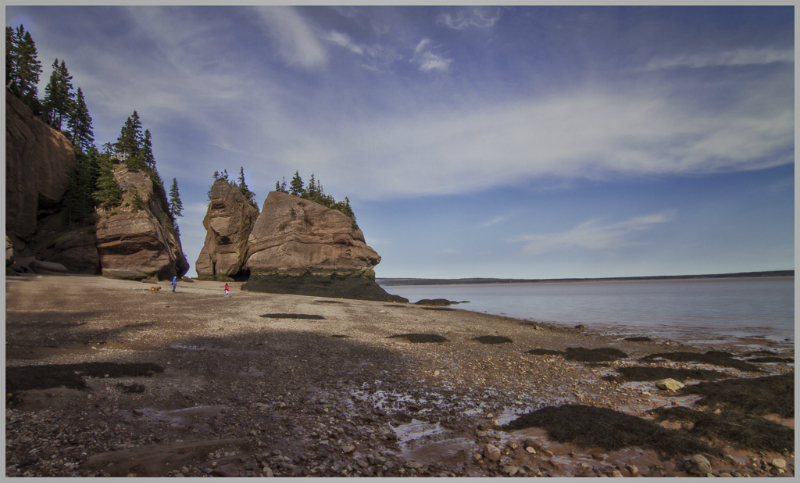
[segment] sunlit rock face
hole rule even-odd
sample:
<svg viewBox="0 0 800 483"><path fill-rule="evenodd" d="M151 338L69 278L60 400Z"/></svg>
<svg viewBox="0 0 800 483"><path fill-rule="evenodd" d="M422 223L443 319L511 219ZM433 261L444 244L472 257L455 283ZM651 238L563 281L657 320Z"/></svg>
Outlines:
<svg viewBox="0 0 800 483"><path fill-rule="evenodd" d="M248 255L245 269L249 271L250 278L242 289L255 291L374 300L389 300L389 296L374 280L374 268L380 261L380 256L366 244L363 233L349 217L338 211L287 193L270 192L248 238Z"/></svg>
<svg viewBox="0 0 800 483"><path fill-rule="evenodd" d="M196 262L195 269L200 279L246 279L246 273L243 269L246 261L248 239L259 213L257 209L251 205L238 189L226 181L218 179L212 186L210 203L202 225L207 231L204 245Z"/></svg>
<svg viewBox="0 0 800 483"><path fill-rule="evenodd" d="M114 174L123 196L123 204L106 213L102 213L97 225L96 235L102 275L107 277L137 280L148 278L167 280L175 276L181 276L188 271L189 266L184 256L177 231L168 221L166 196L161 192L157 192L150 177L144 172L132 172L122 165L114 167ZM139 210L134 209L133 199L136 193L143 199L145 207Z"/></svg>

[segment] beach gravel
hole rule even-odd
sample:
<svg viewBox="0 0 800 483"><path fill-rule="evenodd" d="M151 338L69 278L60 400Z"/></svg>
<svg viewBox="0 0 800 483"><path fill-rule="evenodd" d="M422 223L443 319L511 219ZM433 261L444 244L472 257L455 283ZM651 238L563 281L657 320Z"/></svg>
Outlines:
<svg viewBox="0 0 800 483"><path fill-rule="evenodd" d="M655 452L634 447L612 451L552 441L541 427L508 431L502 427L519 416L550 406L579 405L605 408L652 420L647 411L663 406L690 405L700 398L656 390L653 382L621 382L606 379L616 368L637 365L698 369L696 364L666 361L638 362L641 357L665 351L663 342L631 341L582 329L458 310L430 310L410 304L243 292L239 282L230 283L231 297L223 297L223 282L179 283L175 294L165 281L160 292L149 291L149 284L91 276L32 275L6 278L6 476L280 476L613 476L669 476L688 476L683 464L690 456L662 458ZM794 475L793 450L788 454L725 449L729 457L705 455L716 477L722 472L755 476ZM571 361L558 354L574 348L621 350L627 357L600 363ZM413 343L414 337L391 337L400 334L429 334L436 343ZM484 336L505 337L512 342L487 345L475 339ZM777 363L768 366L772 374L793 372L793 365ZM756 377L733 368L716 368L731 377ZM672 342L683 351L706 351L710 348ZM553 352L540 355L527 353L536 348Z"/></svg>

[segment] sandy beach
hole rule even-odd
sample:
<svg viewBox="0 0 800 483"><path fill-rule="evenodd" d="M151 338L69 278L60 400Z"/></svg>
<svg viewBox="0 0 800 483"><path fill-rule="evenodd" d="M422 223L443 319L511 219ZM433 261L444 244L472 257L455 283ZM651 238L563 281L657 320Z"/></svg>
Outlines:
<svg viewBox="0 0 800 483"><path fill-rule="evenodd" d="M90 276L28 276L6 277L6 476L571 476L794 476L794 415L750 412L749 416L772 424L743 448L733 440L693 432L701 423L658 418L652 409L688 408L720 420L736 412L724 405L696 404L702 395L657 389L655 380L622 380L626 368L641 367L693 371L720 382L794 374L793 354L762 348L692 346L689 342L621 340L582 328L563 327L471 312L458 305L444 307L245 292L232 282L230 297L223 297L223 282L180 282L174 294L169 282L145 283ZM512 427L519 415L566 405L592 415L590 408L602 408L646 423L647 431L708 445L709 450L668 451L645 440L619 441L592 446L540 426ZM659 354L729 351L729 355L703 362L670 359ZM590 360L594 349L617 349L608 360ZM773 442L785 437L791 427L790 447ZM778 362L755 362L759 351ZM709 461L707 469L698 464L698 453ZM587 424L601 427L604 421L596 418ZM687 388L700 381L687 377Z"/></svg>

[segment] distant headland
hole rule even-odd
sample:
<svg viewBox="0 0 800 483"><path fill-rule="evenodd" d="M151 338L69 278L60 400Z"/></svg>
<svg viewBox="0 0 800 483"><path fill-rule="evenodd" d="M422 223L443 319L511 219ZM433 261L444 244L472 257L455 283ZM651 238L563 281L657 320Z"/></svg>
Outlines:
<svg viewBox="0 0 800 483"><path fill-rule="evenodd" d="M409 278L376 278L376 282L380 285L386 286L409 285L443 285L466 284L491 284L502 283L573 282L602 281L621 281L654 280L693 279L720 278L767 277L794 276L794 270L781 270L777 271L747 272L716 274L661 276L619 277L597 278L575 278L553 279L517 279L483 278L439 279Z"/></svg>

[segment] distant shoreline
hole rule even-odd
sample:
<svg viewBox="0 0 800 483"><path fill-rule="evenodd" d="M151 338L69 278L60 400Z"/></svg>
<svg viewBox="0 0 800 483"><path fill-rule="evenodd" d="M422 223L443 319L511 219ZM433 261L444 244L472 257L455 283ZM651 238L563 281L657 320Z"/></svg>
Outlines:
<svg viewBox="0 0 800 483"><path fill-rule="evenodd" d="M376 278L376 282L380 285L385 286L414 285L440 285L473 284L520 283L564 282L615 281L666 280L691 279L726 278L794 276L794 270L781 270L779 271L745 272L717 274L657 276L621 277L593 278L538 279L517 279L483 278L441 279L407 278Z"/></svg>

